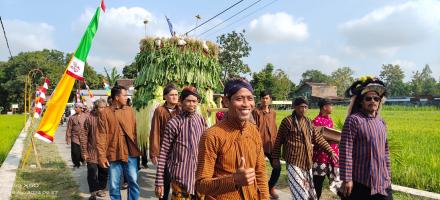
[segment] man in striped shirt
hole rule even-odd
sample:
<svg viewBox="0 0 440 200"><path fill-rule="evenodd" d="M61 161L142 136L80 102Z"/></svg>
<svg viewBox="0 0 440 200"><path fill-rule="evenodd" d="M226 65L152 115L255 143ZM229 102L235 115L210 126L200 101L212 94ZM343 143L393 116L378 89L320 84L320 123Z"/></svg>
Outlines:
<svg viewBox="0 0 440 200"><path fill-rule="evenodd" d="M311 124L311 120L305 116L305 114L308 108L308 102L302 98L298 98L293 101L294 108L294 112L289 116L283 119L280 125L278 133L272 153L273 162L273 166L280 166L280 159L281 146L283 146L283 157L286 161L287 167L290 190L294 199L302 199L306 200L313 199L318 199L314 187L312 177L312 159L313 147L314 145L320 148L329 155L334 162L337 162L337 156L320 132Z"/></svg>
<svg viewBox="0 0 440 200"><path fill-rule="evenodd" d="M96 146L96 136L98 127L98 113L103 110L106 106L106 101L103 99L99 99L94 102L94 108L86 119L84 123L84 127L81 132L80 142L81 146L81 154L84 159L87 163L87 179L91 196L89 199L92 200L96 199L96 196L101 197L105 197L105 192L103 191L106 187L107 183L108 172L107 169L103 168L98 165L98 152Z"/></svg>
<svg viewBox="0 0 440 200"><path fill-rule="evenodd" d="M191 200L199 198L195 190L195 174L197 165L198 147L200 138L207 127L207 125L203 117L196 112L197 105L200 99L199 95L194 87L185 87L181 93L180 99L182 112L178 115L172 118L166 125L163 141L161 145L155 184L156 185L155 192L157 197L163 198L164 192L164 182L165 166L167 166L170 175L172 192L172 199L180 199Z"/></svg>
<svg viewBox="0 0 440 200"><path fill-rule="evenodd" d="M368 77L357 81L347 90L346 94L350 97L352 101L349 107L349 115L346 120L341 134L340 151L340 177L343 182L343 192L347 199L392 199L389 149L387 139L386 126L384 120L379 116L378 112L383 98L386 94L386 90L383 82L376 78Z"/></svg>

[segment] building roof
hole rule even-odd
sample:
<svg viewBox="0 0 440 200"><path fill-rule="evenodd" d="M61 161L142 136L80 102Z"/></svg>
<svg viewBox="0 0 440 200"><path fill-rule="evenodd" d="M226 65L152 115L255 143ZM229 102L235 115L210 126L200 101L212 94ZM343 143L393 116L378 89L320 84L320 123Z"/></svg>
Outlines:
<svg viewBox="0 0 440 200"><path fill-rule="evenodd" d="M338 96L318 96L312 95L312 97L324 99L337 100L344 100L344 97Z"/></svg>
<svg viewBox="0 0 440 200"><path fill-rule="evenodd" d="M336 87L336 86L328 84L329 83L325 83L309 82L305 82L299 86L297 90L298 91L304 87L306 86L315 87Z"/></svg>
<svg viewBox="0 0 440 200"><path fill-rule="evenodd" d="M106 90L102 90L104 89L100 90L90 90L94 96L107 96L107 94ZM88 91L83 89L83 90L80 91L81 93L87 97L89 96L88 93ZM128 96L132 96L134 92L135 91L129 90L127 90L127 92Z"/></svg>
<svg viewBox="0 0 440 200"><path fill-rule="evenodd" d="M311 82L306 82L303 84L306 84L312 86L334 86L327 83L323 83Z"/></svg>
<svg viewBox="0 0 440 200"><path fill-rule="evenodd" d="M134 86L134 79L118 79L117 81L116 79L117 85L122 86L128 88L130 88Z"/></svg>
<svg viewBox="0 0 440 200"><path fill-rule="evenodd" d="M295 93L298 94L302 94L302 90L308 87L311 92L309 93L310 97L318 98L325 99L323 98L334 100L342 100L345 98L338 96L337 95L337 86L326 83L306 82L304 82L297 90Z"/></svg>

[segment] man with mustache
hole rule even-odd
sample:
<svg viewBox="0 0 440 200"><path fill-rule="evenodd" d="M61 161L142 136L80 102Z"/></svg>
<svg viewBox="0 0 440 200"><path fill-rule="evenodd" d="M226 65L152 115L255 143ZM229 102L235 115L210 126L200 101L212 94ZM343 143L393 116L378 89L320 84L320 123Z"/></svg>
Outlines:
<svg viewBox="0 0 440 200"><path fill-rule="evenodd" d="M171 182L172 192L172 200L195 200L201 197L195 192L195 171L197 164L198 145L199 145L200 138L207 127L207 124L205 120L200 114L196 113L197 105L200 100L200 97L195 88L190 86L183 88L180 96L181 106L182 110L180 114L170 119L167 123L163 137L163 141L161 145L160 154L158 161L158 165L155 186L156 184L155 192L157 197L163 198L164 194L164 180L165 164L168 168Z"/></svg>
<svg viewBox="0 0 440 200"><path fill-rule="evenodd" d="M392 199L389 148L387 140L386 124L379 114L380 107L383 102L387 92L384 83L378 79L373 77L363 77L352 84L352 85L346 92L346 96L351 98L351 103L348 111L349 115L345 121L341 135L340 150L340 177L343 182L342 191L346 199Z"/></svg>

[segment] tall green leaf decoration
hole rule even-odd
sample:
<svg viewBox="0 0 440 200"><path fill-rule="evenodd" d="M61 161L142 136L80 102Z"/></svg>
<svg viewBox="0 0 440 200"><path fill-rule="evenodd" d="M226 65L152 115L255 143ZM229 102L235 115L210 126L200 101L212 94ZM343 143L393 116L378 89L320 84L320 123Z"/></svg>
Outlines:
<svg viewBox="0 0 440 200"><path fill-rule="evenodd" d="M149 37L140 41L140 51L136 57L137 69L139 73L134 82L136 90L135 96L133 104L137 109L147 106L149 100L153 99L153 93L156 86L164 86L167 84L172 83L178 86L192 85L198 88L199 92L204 95L206 89L211 88L216 88L220 86L220 74L221 68L218 61L219 46L214 43L207 41L203 41L192 39L180 39L176 37L168 38L157 38Z"/></svg>
<svg viewBox="0 0 440 200"><path fill-rule="evenodd" d="M155 109L162 101L161 90L163 86L172 83L179 87L191 85L197 88L202 97L202 101L199 108L202 115L209 121L213 121L213 114L205 111L207 108L217 106L207 100L206 94L211 95L212 90L218 89L221 85L220 80L221 67L218 61L219 48L218 45L209 41L203 41L190 38L177 38L179 37L165 38L148 37L140 40L140 50L135 59L136 67L138 71L138 75L135 79L134 83L136 91L133 100L133 105L138 111L139 120L137 122L138 126L138 139L139 147L144 151L148 146L148 136L150 131L151 119Z"/></svg>

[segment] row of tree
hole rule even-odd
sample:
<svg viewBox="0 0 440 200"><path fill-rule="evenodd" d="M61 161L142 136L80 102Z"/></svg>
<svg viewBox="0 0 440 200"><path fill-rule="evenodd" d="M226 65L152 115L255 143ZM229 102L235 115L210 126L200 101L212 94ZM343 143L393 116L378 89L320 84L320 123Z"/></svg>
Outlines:
<svg viewBox="0 0 440 200"><path fill-rule="evenodd" d="M219 62L223 68L222 77L222 82L231 77L249 74L252 76L251 82L257 95L263 90L272 90L274 98L280 100L287 99L292 96L296 88L294 84L283 70L277 69L269 62L261 71L252 73L247 64L243 63L243 58L249 55L251 48L245 37L244 31L238 33L234 31L217 37L217 42L220 46L221 51L219 57ZM394 97L409 96L440 95L440 78L438 82L433 76L429 65L425 65L421 71L418 70L414 72L409 82L404 81L405 75L403 69L398 65L388 64L382 66L379 77L384 81L388 88L389 96ZM330 74L326 74L319 70L315 69L305 71L302 75L299 84L306 82L311 82L326 83L337 86L337 92L339 96L343 96L344 92L353 82L355 78L353 77L354 71L349 67L339 67Z"/></svg>
<svg viewBox="0 0 440 200"><path fill-rule="evenodd" d="M37 73L33 74L31 83L33 87L41 84L44 77L48 77L52 82L49 87L48 94L51 94L57 82L64 72L66 66L70 60L72 54L63 52L56 50L46 50L29 52L23 52L5 62L0 62L0 106L8 110L11 103L18 103L21 109L23 106L25 80L31 70L37 68L43 71L44 75ZM257 95L264 90L271 90L275 99L282 100L290 98L296 89L296 86L284 71L269 63L260 72L252 72L247 64L243 62L243 58L249 56L251 48L245 37L245 32L234 32L221 35L217 38L217 42L220 46L219 61L222 67L221 78L223 82L232 77L241 76L251 76L251 82ZM405 73L399 65L387 64L382 66L379 77L386 83L390 97L403 96L436 95L440 95L440 80L436 81L428 64L420 71L414 72L410 81L404 82ZM317 69L308 70L303 73L299 82L300 85L305 82L316 82L332 84L337 86L338 90L338 95L342 96L344 92L354 80L353 76L354 72L350 67L340 67L328 75ZM111 85L115 84L117 79L122 78L137 78L136 62L123 67L122 76L113 67L110 72L105 69L105 75L98 74L91 66L86 63L84 76L91 89L103 88L102 82L105 77ZM222 91L218 87L217 92Z"/></svg>
<svg viewBox="0 0 440 200"><path fill-rule="evenodd" d="M389 97L417 96L434 95L440 95L440 79L438 83L432 75L432 72L429 65L425 65L421 71L417 70L413 74L410 81L404 82L405 74L403 70L399 65L388 64L386 65L382 65L379 77L383 80L387 87ZM338 89L338 95L342 95L344 91L348 88L353 81L353 70L348 67L343 67L337 69L329 75L326 74L318 70L308 70L302 74L302 78L301 83L305 81L314 82L321 82L336 85Z"/></svg>
<svg viewBox="0 0 440 200"><path fill-rule="evenodd" d="M35 88L40 86L43 82L46 76L51 82L47 94L51 94L55 88L57 83L60 79L73 53L66 53L56 50L44 50L40 51L26 52L22 52L5 62L0 62L0 107L4 108L5 111L10 109L11 104L19 104L19 112L23 111L24 103L24 95L25 81L27 78L30 71L37 68L43 72L43 74L39 73L31 73L31 80L32 92L35 93ZM98 74L91 66L86 63L85 67L84 76L90 88L97 88L102 87L103 75Z"/></svg>

